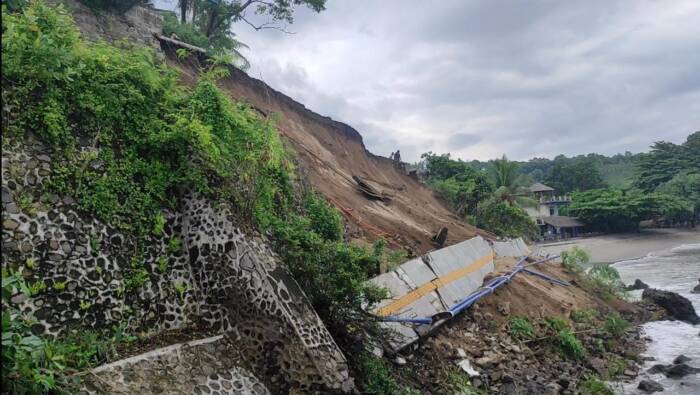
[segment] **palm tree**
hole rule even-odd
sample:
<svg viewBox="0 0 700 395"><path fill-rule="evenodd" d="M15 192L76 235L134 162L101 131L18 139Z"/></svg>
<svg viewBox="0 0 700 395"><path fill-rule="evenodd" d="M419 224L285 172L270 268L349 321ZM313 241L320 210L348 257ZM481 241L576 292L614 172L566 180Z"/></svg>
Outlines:
<svg viewBox="0 0 700 395"><path fill-rule="evenodd" d="M525 179L524 175L518 174L519 163L513 161L509 161L504 154L501 159L497 159L490 161L489 175L496 188L494 194L494 198L498 201L521 207L537 207L537 201L531 197L531 194L525 186Z"/></svg>

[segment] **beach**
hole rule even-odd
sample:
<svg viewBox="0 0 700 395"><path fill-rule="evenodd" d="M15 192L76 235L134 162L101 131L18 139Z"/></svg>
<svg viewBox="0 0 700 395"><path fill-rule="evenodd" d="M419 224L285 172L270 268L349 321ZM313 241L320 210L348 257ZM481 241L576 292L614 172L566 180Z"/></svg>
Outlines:
<svg viewBox="0 0 700 395"><path fill-rule="evenodd" d="M538 244L533 246L533 250L551 254L558 254L575 246L582 248L591 255L591 262L598 263L610 263L643 257L652 252L667 250L680 245L700 243L700 227L695 229L679 229L675 228L653 229L645 229L637 233L629 233L613 234L584 238L575 238L559 242Z"/></svg>

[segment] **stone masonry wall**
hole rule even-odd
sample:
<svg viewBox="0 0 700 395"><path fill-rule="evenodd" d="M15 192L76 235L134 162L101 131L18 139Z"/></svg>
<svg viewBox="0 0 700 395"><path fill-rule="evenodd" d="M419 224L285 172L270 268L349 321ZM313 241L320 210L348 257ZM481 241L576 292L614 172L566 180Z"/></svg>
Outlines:
<svg viewBox="0 0 700 395"><path fill-rule="evenodd" d="M32 329L36 334L53 335L79 328L108 328L122 324L135 331L152 333L186 327L196 321L222 333L233 347L239 366L248 368L273 391L295 388L305 391L346 391L353 388L345 359L295 281L260 237L249 237L239 230L231 213L194 193L182 192L178 210L163 213L167 220L162 237L139 240L80 211L72 197L52 195L46 187L54 162L50 150L31 137L20 143L2 142L2 268L21 272L29 284L41 284L33 297L15 296L23 313L32 314L38 319ZM138 287L129 287L129 273L135 265L145 268L148 278ZM138 242L146 252L136 260L133 255ZM167 246L174 238L181 240L178 251Z"/></svg>

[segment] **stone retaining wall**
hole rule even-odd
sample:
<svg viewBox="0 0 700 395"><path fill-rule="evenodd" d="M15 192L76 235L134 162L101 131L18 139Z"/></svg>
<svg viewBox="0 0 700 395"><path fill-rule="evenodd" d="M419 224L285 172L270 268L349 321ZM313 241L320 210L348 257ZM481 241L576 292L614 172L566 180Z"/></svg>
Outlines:
<svg viewBox="0 0 700 395"><path fill-rule="evenodd" d="M30 138L23 143L11 145L4 140L2 150L2 242L2 267L22 272L28 284L43 284L32 297L17 296L14 300L23 313L35 315L37 322L32 329L35 334L54 335L74 329L99 329L125 325L133 331L155 334L163 330L183 328L196 321L223 333L234 346L236 360L241 361L275 392L296 388L301 390L350 391L352 384L345 359L296 282L259 236L250 237L237 228L235 218L227 209L191 192L182 192L177 210L163 213L167 220L162 237L141 239L113 228L80 211L72 197L49 194L46 184L55 162L48 148ZM143 268L147 274L142 284L132 287L134 267ZM181 240L177 250L167 247L173 239ZM134 256L137 243L144 248L143 255Z"/></svg>

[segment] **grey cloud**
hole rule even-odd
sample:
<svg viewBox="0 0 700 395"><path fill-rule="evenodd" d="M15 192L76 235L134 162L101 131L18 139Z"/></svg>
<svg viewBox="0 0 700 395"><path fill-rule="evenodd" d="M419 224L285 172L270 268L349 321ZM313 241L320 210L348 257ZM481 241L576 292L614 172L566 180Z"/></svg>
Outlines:
<svg viewBox="0 0 700 395"><path fill-rule="evenodd" d="M320 113L350 124L364 136L366 146L377 154L386 155L400 147L403 159L416 160L423 151L452 152L466 159L490 159L503 153L514 159L594 152L609 153L646 150L653 141L664 139L679 142L688 134L700 128L700 23L700 3L694 0L667 2L638 2L631 0L496 2L486 0L407 3L403 0L362 2L329 0L326 11L319 14L300 8L290 36L273 30L256 32L241 24L233 27L241 40L250 45L251 75L261 79Z"/></svg>

